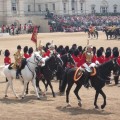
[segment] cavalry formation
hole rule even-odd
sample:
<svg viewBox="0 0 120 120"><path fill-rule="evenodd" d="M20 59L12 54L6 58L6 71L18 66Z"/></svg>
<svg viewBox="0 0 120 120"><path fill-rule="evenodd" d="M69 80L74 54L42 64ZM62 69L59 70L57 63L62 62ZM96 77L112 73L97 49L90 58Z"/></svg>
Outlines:
<svg viewBox="0 0 120 120"><path fill-rule="evenodd" d="M84 49L82 46L78 46L74 43L71 48L68 46L63 47L62 45L58 46L57 46L52 43L48 43L44 46L40 43L37 49L37 52L34 52L32 48L28 50L27 46L24 47L24 53L25 54L21 55L21 48L20 44L17 48L17 52L14 55L15 59L15 63L8 62L9 54L10 54L9 50L5 50L5 59L8 61L5 61L4 73L6 77L6 80L8 80L5 92L5 97L8 97L7 92L7 91L9 87L10 86L15 96L15 97L20 98L19 97L16 93L13 87L13 79L19 79L23 82L24 86L24 88L22 94L22 98L23 98L28 94L29 82L31 81L35 90L36 95L39 100L40 98L40 90L41 92L39 81L42 80L45 86L46 92L47 90L48 85L49 85L51 89L53 97L55 97L56 96L51 81L55 75L59 81L59 90L61 95L66 91L66 97L67 107L71 106L69 100L69 94L72 87L74 83L76 84L76 88L75 88L74 92L78 100L78 104L81 108L82 102L80 96L79 98L78 92L83 84L86 88L93 87L96 91L94 105L97 110L98 108L97 101L99 93L103 96L104 102L101 106L102 110L106 105L106 96L102 89L105 85L106 84L110 84L111 82L110 81L111 71L113 71L115 82L115 84L118 84L118 80L120 73L120 60L119 51L117 47L114 47L112 50L109 46L105 51L103 47L98 48L97 50L95 46L87 45ZM17 65L17 68L12 66ZM30 54L27 53L29 52Z"/></svg>

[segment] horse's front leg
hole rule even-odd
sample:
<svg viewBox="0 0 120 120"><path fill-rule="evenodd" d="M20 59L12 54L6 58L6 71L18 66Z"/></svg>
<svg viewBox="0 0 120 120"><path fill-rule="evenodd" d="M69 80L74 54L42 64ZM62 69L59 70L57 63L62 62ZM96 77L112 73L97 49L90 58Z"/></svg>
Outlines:
<svg viewBox="0 0 120 120"><path fill-rule="evenodd" d="M95 108L98 109L99 109L99 108L97 104L97 100L99 95L99 91L96 90L95 98L94 103Z"/></svg>
<svg viewBox="0 0 120 120"><path fill-rule="evenodd" d="M8 89L10 85L9 81L8 80L5 92L5 97L8 97L7 94Z"/></svg>
<svg viewBox="0 0 120 120"><path fill-rule="evenodd" d="M73 82L69 82L68 85L67 89L66 90L66 101L68 105L67 106L67 107L71 107L71 105L69 99L69 94L71 89L73 85Z"/></svg>
<svg viewBox="0 0 120 120"><path fill-rule="evenodd" d="M79 91L82 86L82 84L78 83L77 84L77 85L74 91L75 94L78 100L78 104L81 108L82 106L82 101L79 95L78 94Z"/></svg>
<svg viewBox="0 0 120 120"><path fill-rule="evenodd" d="M26 94L28 94L29 88L29 82L27 83Z"/></svg>
<svg viewBox="0 0 120 120"><path fill-rule="evenodd" d="M25 90L26 92L28 82L26 81L24 81L24 86L22 94L22 100L24 98L26 94L24 93L26 93Z"/></svg>
<svg viewBox="0 0 120 120"><path fill-rule="evenodd" d="M53 96L54 97L56 97L55 93L53 89L53 87L50 80L47 80L47 85L49 85L51 89Z"/></svg>
<svg viewBox="0 0 120 120"><path fill-rule="evenodd" d="M105 93L101 90L100 89L100 94L101 94L104 100L104 102L101 106L101 109L104 109L106 105L106 97Z"/></svg>
<svg viewBox="0 0 120 120"><path fill-rule="evenodd" d="M14 89L13 86L12 80L8 79L10 80L8 81L10 86L12 90L14 95L15 95L16 98L19 98ZM8 85L7 88L9 87Z"/></svg>
<svg viewBox="0 0 120 120"><path fill-rule="evenodd" d="M37 99L40 99L40 96L37 89L36 84L36 79L34 78L32 82L33 86L37 96Z"/></svg>

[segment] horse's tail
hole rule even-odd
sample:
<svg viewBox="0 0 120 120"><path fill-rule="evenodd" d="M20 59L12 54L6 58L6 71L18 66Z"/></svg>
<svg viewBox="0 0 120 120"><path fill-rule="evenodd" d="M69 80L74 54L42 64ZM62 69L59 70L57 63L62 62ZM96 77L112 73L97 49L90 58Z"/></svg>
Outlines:
<svg viewBox="0 0 120 120"><path fill-rule="evenodd" d="M5 77L4 71L5 65L1 65L0 68L0 76L1 76Z"/></svg>

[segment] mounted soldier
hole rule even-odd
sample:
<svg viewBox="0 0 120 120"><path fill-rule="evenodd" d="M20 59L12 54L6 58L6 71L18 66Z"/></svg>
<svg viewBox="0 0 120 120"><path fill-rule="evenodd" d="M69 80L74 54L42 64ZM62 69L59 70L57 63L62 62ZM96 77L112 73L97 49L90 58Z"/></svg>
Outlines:
<svg viewBox="0 0 120 120"><path fill-rule="evenodd" d="M100 63L96 60L96 56L95 58L92 50L94 48L90 45L89 45L85 47L87 48L86 49L81 58L82 64L79 68L81 71L85 72L85 69L89 75L90 74L93 72L91 68L93 68L97 66L95 65ZM88 75L85 76L87 76L85 80L85 87L87 87L88 89L89 85L88 81L89 81Z"/></svg>
<svg viewBox="0 0 120 120"><path fill-rule="evenodd" d="M17 51L14 55L15 62L14 63L12 67L14 69L16 69L16 79L19 79L20 69L21 65L21 61L23 57L23 53L22 55L21 50L22 49L20 45L17 46Z"/></svg>
<svg viewBox="0 0 120 120"><path fill-rule="evenodd" d="M41 41L39 41L39 45L38 48L37 48L41 56L44 57L45 51L43 49L43 44L42 46Z"/></svg>

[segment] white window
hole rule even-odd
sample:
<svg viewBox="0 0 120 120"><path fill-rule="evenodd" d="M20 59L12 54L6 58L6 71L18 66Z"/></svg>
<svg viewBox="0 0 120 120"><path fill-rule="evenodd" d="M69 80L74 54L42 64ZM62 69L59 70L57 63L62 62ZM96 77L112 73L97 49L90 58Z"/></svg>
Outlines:
<svg viewBox="0 0 120 120"><path fill-rule="evenodd" d="M91 8L91 13L94 14L95 12L95 5L92 5Z"/></svg>
<svg viewBox="0 0 120 120"><path fill-rule="evenodd" d="M29 4L28 6L28 12L32 11L31 10L31 6Z"/></svg>
<svg viewBox="0 0 120 120"><path fill-rule="evenodd" d="M17 11L17 4L16 0L12 0L12 11Z"/></svg>
<svg viewBox="0 0 120 120"><path fill-rule="evenodd" d="M81 11L82 14L83 12L83 3L80 3Z"/></svg>
<svg viewBox="0 0 120 120"><path fill-rule="evenodd" d="M113 5L113 12L116 13L117 13L117 5Z"/></svg>
<svg viewBox="0 0 120 120"><path fill-rule="evenodd" d="M55 3L53 3L53 10L55 10Z"/></svg>
<svg viewBox="0 0 120 120"><path fill-rule="evenodd" d="M66 11L66 3L63 3L63 7L65 13Z"/></svg>
<svg viewBox="0 0 120 120"><path fill-rule="evenodd" d="M48 10L48 4L45 4L45 8L47 12Z"/></svg>
<svg viewBox="0 0 120 120"><path fill-rule="evenodd" d="M72 0L72 9L74 12L75 8L75 2L76 1Z"/></svg>
<svg viewBox="0 0 120 120"><path fill-rule="evenodd" d="M38 11L42 12L41 11L41 5L38 5Z"/></svg>
<svg viewBox="0 0 120 120"><path fill-rule="evenodd" d="M101 13L107 13L108 9L108 7L101 7Z"/></svg>

